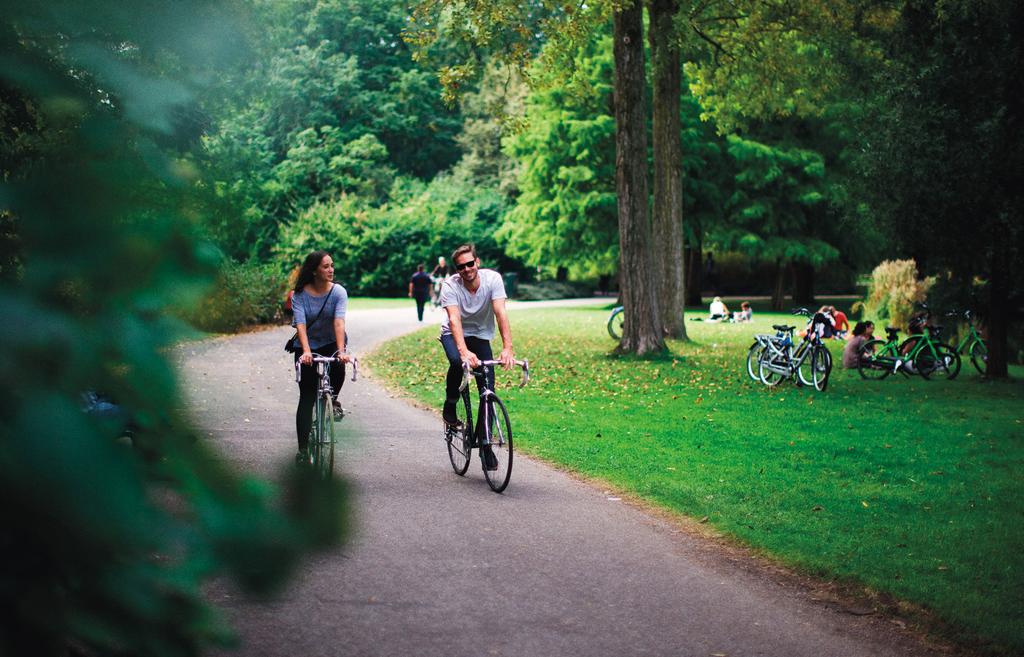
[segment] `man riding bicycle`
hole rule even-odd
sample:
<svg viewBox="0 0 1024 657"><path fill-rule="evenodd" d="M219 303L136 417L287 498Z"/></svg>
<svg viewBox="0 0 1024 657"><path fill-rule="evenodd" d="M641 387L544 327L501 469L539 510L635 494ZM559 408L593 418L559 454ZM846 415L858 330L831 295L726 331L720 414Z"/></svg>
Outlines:
<svg viewBox="0 0 1024 657"><path fill-rule="evenodd" d="M456 406L460 396L459 388L463 377L463 361L473 368L479 367L482 360L494 359L490 343L494 336L496 319L502 342L502 349L499 359L505 369L511 368L514 363L511 330L504 301L507 297L501 275L492 269L482 269L473 244L465 244L456 249L451 257L458 275L446 280L440 292L441 305L447 313L442 318L440 340L449 361L449 368L446 378L446 394L443 409L443 420L450 426L457 426ZM494 371L487 371L485 381L478 380L478 387L494 390ZM483 455L486 468L494 469L497 465L489 446ZM477 416L476 435L483 435L483 419L485 415L482 407Z"/></svg>

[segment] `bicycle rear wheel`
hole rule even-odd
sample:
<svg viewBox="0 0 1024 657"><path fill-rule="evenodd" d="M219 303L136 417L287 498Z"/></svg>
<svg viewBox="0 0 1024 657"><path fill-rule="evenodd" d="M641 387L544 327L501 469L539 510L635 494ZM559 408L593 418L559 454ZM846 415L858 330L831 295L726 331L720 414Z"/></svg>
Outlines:
<svg viewBox="0 0 1024 657"><path fill-rule="evenodd" d="M445 439L448 453L452 467L456 474L460 476L464 475L469 467L472 444L471 434L472 418L468 391L462 394L462 407L456 406L457 417L463 426L456 428L445 425Z"/></svg>
<svg viewBox="0 0 1024 657"><path fill-rule="evenodd" d="M980 374L985 375L987 372L987 368L988 352L987 347L983 342L975 341L970 350L970 356L972 364Z"/></svg>
<svg viewBox="0 0 1024 657"><path fill-rule="evenodd" d="M895 363L891 363L882 355L886 342L879 339L873 339L861 346L858 356L858 370L862 378L870 380L882 380L891 374Z"/></svg>
<svg viewBox="0 0 1024 657"><path fill-rule="evenodd" d="M616 340L620 340L623 334L624 320L624 308L621 307L614 309L607 323L607 329L610 336Z"/></svg>
<svg viewBox="0 0 1024 657"><path fill-rule="evenodd" d="M509 417L504 405L498 397L493 396L488 403L491 407L491 425L490 436L481 440L481 456L485 478L493 491L500 493L506 488L509 482L512 469L513 457L513 447L512 432ZM486 457L488 449L495 459L491 464L497 466L488 470Z"/></svg>
<svg viewBox="0 0 1024 657"><path fill-rule="evenodd" d="M759 372L759 380L768 387L773 387L781 383L784 377L780 374L769 369L770 362L774 360L777 365L782 362L780 358L772 359L770 356L766 355L760 359L758 364Z"/></svg>
<svg viewBox="0 0 1024 657"><path fill-rule="evenodd" d="M760 382L758 370L758 366L760 358L764 351L765 347L758 342L756 342L749 348L746 359L746 370L749 377L755 381Z"/></svg>
<svg viewBox="0 0 1024 657"><path fill-rule="evenodd" d="M335 422L330 395L323 395L317 399L314 411L314 431L311 432L309 449L311 461L314 471L320 478L329 479L333 476L335 441Z"/></svg>

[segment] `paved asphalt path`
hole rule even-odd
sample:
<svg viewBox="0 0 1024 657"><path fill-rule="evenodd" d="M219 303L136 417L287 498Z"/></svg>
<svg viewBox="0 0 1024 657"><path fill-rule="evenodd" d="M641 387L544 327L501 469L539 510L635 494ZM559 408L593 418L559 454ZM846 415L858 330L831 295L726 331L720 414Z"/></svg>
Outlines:
<svg viewBox="0 0 1024 657"><path fill-rule="evenodd" d="M271 601L247 601L222 584L211 587L210 597L225 610L243 639L240 654L280 657L353 656L610 656L850 656L933 655L885 619L859 615L815 600L811 590L724 556L712 543L548 466L517 456L510 486L502 496L489 491L476 458L466 478L455 476L447 462L439 416L391 396L369 377L346 383L341 398L349 413L341 425L340 470L354 487L355 531L349 542L332 553L313 557L288 589ZM178 352L189 408L205 435L247 471L274 478L295 454L294 411L297 396L290 356L280 349L291 329L283 328L187 344ZM350 311L348 323L352 349L357 355L418 326L411 301L408 309Z"/></svg>

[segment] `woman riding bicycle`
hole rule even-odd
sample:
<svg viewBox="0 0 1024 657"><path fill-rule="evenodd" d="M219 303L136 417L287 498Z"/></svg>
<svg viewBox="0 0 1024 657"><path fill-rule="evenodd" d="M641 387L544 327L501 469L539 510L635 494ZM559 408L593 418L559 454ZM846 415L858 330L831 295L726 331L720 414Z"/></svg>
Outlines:
<svg viewBox="0 0 1024 657"><path fill-rule="evenodd" d="M346 343L345 320L347 305L347 293L344 287L333 282L334 270L332 257L324 251L315 251L305 258L297 278L292 299L293 319L292 323L298 333L294 347L295 361L303 365L299 385L300 396L296 412L296 423L298 446L297 462L305 461L318 379L313 363L313 354L330 357L343 350ZM349 362L349 355L338 354L340 365L330 369L331 386L334 392L334 409L336 413L342 412L337 397L343 384L345 372L344 363Z"/></svg>

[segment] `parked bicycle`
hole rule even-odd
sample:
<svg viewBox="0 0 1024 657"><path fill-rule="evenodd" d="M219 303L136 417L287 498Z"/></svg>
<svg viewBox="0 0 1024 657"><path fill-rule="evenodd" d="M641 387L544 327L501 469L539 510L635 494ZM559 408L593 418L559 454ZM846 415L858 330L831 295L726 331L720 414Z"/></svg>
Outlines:
<svg viewBox="0 0 1024 657"><path fill-rule="evenodd" d="M941 341L942 326L929 325L931 313L926 304L920 304L925 312L921 324L923 328L900 342L898 336L900 330L896 327L886 327L887 340L875 339L867 342L860 348L858 371L864 379L880 380L898 371L907 374L918 374L926 380L937 374L951 380L957 376L961 367L961 360L958 351Z"/></svg>
<svg viewBox="0 0 1024 657"><path fill-rule="evenodd" d="M811 318L803 340L799 345L795 345L793 336L796 326L772 325L777 332L776 336L762 335L756 337L763 346L758 357L758 374L761 382L770 387L777 385L785 378L795 379L799 384L809 386L821 392L826 389L832 368L832 358L828 349L822 342L818 328L826 319L819 313L811 313L806 307L792 311L796 315L803 315Z"/></svg>
<svg viewBox="0 0 1024 657"><path fill-rule="evenodd" d="M746 361L746 370L749 377L754 381L761 382L759 371L759 363L762 353L766 349L767 343L773 336L765 334L759 334L754 336L754 341L748 350ZM796 328L795 326L773 325L773 327L776 331L774 338L779 339L784 339L787 333L791 333Z"/></svg>
<svg viewBox="0 0 1024 657"><path fill-rule="evenodd" d="M957 353L961 355L969 355L972 363L979 373L985 375L987 371L988 350L987 345L978 332L973 319L973 313L969 310L947 312L947 316L956 317L961 316L967 321L968 331L956 348Z"/></svg>
<svg viewBox="0 0 1024 657"><path fill-rule="evenodd" d="M312 356L319 380L316 399L313 409L313 419L309 437L308 456L308 464L319 477L329 480L333 475L336 439L336 424L344 414L335 415L332 402L334 394L329 377L330 367L337 362L337 353L331 357L326 357L315 354ZM352 369L352 382L357 380L358 361L353 357L350 362ZM301 380L301 364L296 361L296 382Z"/></svg>
<svg viewBox="0 0 1024 657"><path fill-rule="evenodd" d="M501 364L501 360L484 360L478 369L470 369L467 363L463 364L464 374L461 386L462 408L457 410L458 421L455 425L445 424L445 440L451 464L456 474L462 476L467 472L471 458L471 449L478 448L486 481L493 491L500 493L506 488L510 480L513 460L513 440L510 419L504 404L494 391L486 387L487 370ZM468 386L472 377L478 378L481 387L479 408L482 415L482 421L478 423L480 430L474 431L473 415ZM528 359L514 361L522 370L522 378L519 388L525 386L529 380L529 368Z"/></svg>
<svg viewBox="0 0 1024 657"><path fill-rule="evenodd" d="M612 311L607 322L607 329L609 334L613 339L618 340L622 338L625 317L624 312L624 306L616 306Z"/></svg>

